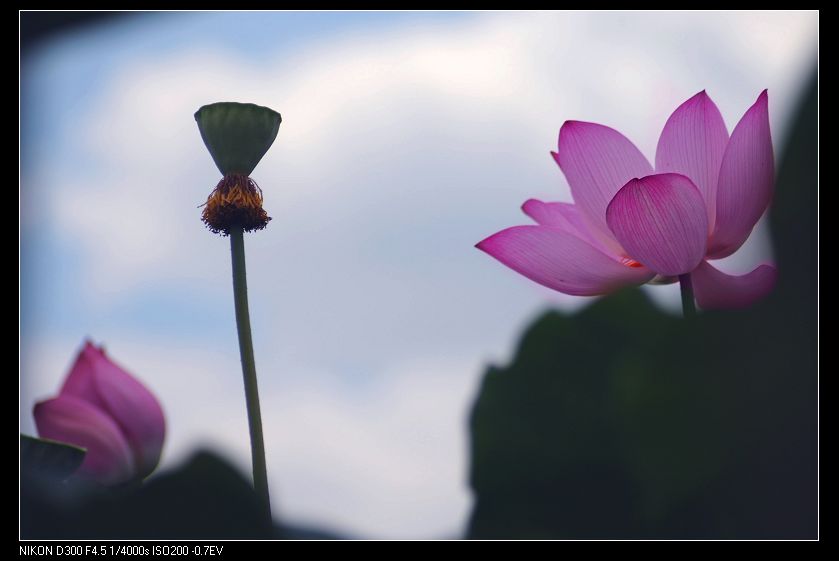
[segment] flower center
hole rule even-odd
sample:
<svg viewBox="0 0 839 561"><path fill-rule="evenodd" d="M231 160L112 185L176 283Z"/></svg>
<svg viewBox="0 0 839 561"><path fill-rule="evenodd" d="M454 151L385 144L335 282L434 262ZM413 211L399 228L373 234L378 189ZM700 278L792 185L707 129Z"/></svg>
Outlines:
<svg viewBox="0 0 839 561"><path fill-rule="evenodd" d="M240 174L228 174L220 181L208 198L202 216L202 220L212 232L224 235L229 235L231 228L241 228L245 231L262 230L271 219L262 207L263 198L261 190L251 178Z"/></svg>

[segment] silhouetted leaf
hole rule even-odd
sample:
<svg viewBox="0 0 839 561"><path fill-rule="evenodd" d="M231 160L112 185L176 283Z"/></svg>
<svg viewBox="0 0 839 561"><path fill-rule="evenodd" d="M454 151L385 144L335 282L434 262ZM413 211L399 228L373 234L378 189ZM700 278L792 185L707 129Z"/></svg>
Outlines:
<svg viewBox="0 0 839 561"><path fill-rule="evenodd" d="M85 449L72 445L51 440L33 437L21 434L20 451L21 470L22 474L43 476L59 479L65 479L71 475L81 466L86 453Z"/></svg>
<svg viewBox="0 0 839 561"><path fill-rule="evenodd" d="M258 498L247 480L222 459L208 452L199 452L180 468L154 477L141 486L111 489L89 486L84 482L78 481L62 489L54 488L45 493L41 490L32 490L22 495L22 536L29 538L85 538L89 539L120 538L132 539L197 538L265 538L274 536L274 524L263 515Z"/></svg>
<svg viewBox="0 0 839 561"><path fill-rule="evenodd" d="M179 468L156 475L144 483L118 488L105 488L81 479L75 479L59 484L55 479L31 481L21 487L21 536L26 539L264 539L341 539L340 535L327 530L296 525L278 525L266 518L259 499L247 479L223 459L210 452L199 451Z"/></svg>

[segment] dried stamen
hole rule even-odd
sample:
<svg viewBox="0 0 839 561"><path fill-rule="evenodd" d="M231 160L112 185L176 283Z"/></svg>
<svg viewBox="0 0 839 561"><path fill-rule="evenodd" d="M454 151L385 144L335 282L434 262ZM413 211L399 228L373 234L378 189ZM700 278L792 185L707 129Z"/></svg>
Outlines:
<svg viewBox="0 0 839 561"><path fill-rule="evenodd" d="M228 174L220 181L208 198L202 216L202 220L212 232L224 235L229 235L231 228L241 228L246 232L263 229L271 219L262 207L263 199L262 191L250 177L238 174Z"/></svg>

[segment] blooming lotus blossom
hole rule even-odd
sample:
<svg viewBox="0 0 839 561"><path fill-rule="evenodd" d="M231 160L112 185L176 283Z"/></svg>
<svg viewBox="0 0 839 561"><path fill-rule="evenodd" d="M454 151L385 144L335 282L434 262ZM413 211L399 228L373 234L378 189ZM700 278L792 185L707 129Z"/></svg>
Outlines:
<svg viewBox="0 0 839 561"><path fill-rule="evenodd" d="M154 470L160 458L165 434L165 422L162 410L156 398L137 380L109 359L103 350L86 341L67 378L58 397L37 403L34 409L34 416L38 432L41 437L75 445L86 449L87 453L78 473L108 485L122 483L132 479L145 477Z"/></svg>
<svg viewBox="0 0 839 561"><path fill-rule="evenodd" d="M627 286L682 277L691 279L697 303L704 309L745 307L770 293L777 276L775 267L765 264L742 276L732 276L717 269L708 261L732 255L746 240L771 201L774 183L774 160L769 124L767 91L763 91L729 135L720 112L704 90L680 105L667 121L659 139L654 168L634 144L616 130L594 123L567 120L561 128L555 159L569 183L574 203L528 200L521 208L538 224L505 229L480 242L477 247L519 273L547 287L572 295L600 295Z"/></svg>

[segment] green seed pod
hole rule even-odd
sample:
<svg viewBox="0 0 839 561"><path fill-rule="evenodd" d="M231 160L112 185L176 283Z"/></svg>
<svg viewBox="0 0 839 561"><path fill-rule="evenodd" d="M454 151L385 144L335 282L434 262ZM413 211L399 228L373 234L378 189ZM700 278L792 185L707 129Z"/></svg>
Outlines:
<svg viewBox="0 0 839 561"><path fill-rule="evenodd" d="M249 176L275 140L282 119L280 114L272 109L248 103L220 102L203 106L194 114L203 140L218 168L224 176L232 174Z"/></svg>

